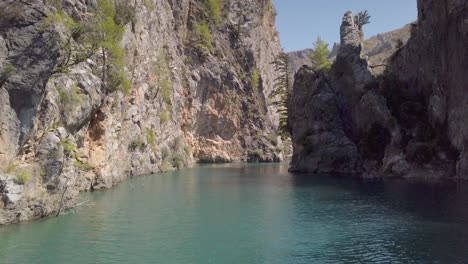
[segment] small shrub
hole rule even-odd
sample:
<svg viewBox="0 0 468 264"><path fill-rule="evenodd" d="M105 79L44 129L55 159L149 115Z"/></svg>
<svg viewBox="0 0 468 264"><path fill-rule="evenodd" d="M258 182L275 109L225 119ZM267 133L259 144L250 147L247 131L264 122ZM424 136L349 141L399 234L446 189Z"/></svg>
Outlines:
<svg viewBox="0 0 468 264"><path fill-rule="evenodd" d="M166 110L164 110L160 112L159 115L160 120L161 124L166 124L169 120L169 112Z"/></svg>
<svg viewBox="0 0 468 264"><path fill-rule="evenodd" d="M147 143L151 145L155 145L156 141L156 137L154 131L149 129L146 131Z"/></svg>
<svg viewBox="0 0 468 264"><path fill-rule="evenodd" d="M173 84L171 80L173 76L170 67L170 60L165 50L162 50L158 56L157 60L154 65L154 73L157 78L158 84L161 90L161 95L163 100L167 105L171 105L171 99Z"/></svg>
<svg viewBox="0 0 468 264"><path fill-rule="evenodd" d="M59 97L62 104L64 110L66 111L70 111L81 105L83 97L81 93L80 89L76 83L71 89L71 91L69 92L60 89L58 92L59 92Z"/></svg>
<svg viewBox="0 0 468 264"><path fill-rule="evenodd" d="M191 150L190 146L186 145L185 147L184 145L184 152L187 157L190 155L191 151Z"/></svg>
<svg viewBox="0 0 468 264"><path fill-rule="evenodd" d="M23 170L19 170L21 171L18 171L18 174L15 180L14 181L18 184L23 185L28 181L30 177L27 171Z"/></svg>
<svg viewBox="0 0 468 264"><path fill-rule="evenodd" d="M210 53L214 52L213 41L213 37L209 28L209 27L208 23L204 22L200 22L196 24L195 29L195 47L199 52L204 60Z"/></svg>
<svg viewBox="0 0 468 264"><path fill-rule="evenodd" d="M269 140L274 146L277 146L278 142L277 138L276 136L272 134L268 134L266 137L268 141Z"/></svg>
<svg viewBox="0 0 468 264"><path fill-rule="evenodd" d="M125 70L121 70L119 71L113 71L113 73L109 76L108 83L108 89L111 91L118 91L118 90L122 91L125 95L129 95L132 87L131 81L127 78L127 74L123 71Z"/></svg>
<svg viewBox="0 0 468 264"><path fill-rule="evenodd" d="M74 166L78 169L82 171L89 171L93 170L93 168L89 163L85 163L79 160L77 160L74 162Z"/></svg>
<svg viewBox="0 0 468 264"><path fill-rule="evenodd" d="M179 169L183 167L185 163L185 158L178 150L176 151L175 151L171 157L171 161L172 167Z"/></svg>
<svg viewBox="0 0 468 264"><path fill-rule="evenodd" d="M41 171L40 172L40 176L44 182L45 181L47 180L46 176L47 178L47 175L45 171L43 170Z"/></svg>
<svg viewBox="0 0 468 264"><path fill-rule="evenodd" d="M272 2L270 1L268 1L267 6L267 11L270 12L275 12L275 7L274 7Z"/></svg>
<svg viewBox="0 0 468 264"><path fill-rule="evenodd" d="M255 67L252 71L251 76L251 84L252 88L254 91L258 91L259 86L260 78L258 71Z"/></svg>
<svg viewBox="0 0 468 264"><path fill-rule="evenodd" d="M129 150L134 151L138 150L143 150L145 145L144 141L139 137L138 137L133 140L132 141L129 146Z"/></svg>
<svg viewBox="0 0 468 264"><path fill-rule="evenodd" d="M77 84L76 84L72 87L71 96L71 102L75 105L80 105L82 102L83 94L82 96L81 91Z"/></svg>
<svg viewBox="0 0 468 264"><path fill-rule="evenodd" d="M76 147L72 141L73 140L67 139L63 140L60 143L63 148L65 153L69 154L73 153L76 149Z"/></svg>
<svg viewBox="0 0 468 264"><path fill-rule="evenodd" d="M9 174L11 174L15 172L17 167L15 164L12 164L8 166L4 169L4 173Z"/></svg>
<svg viewBox="0 0 468 264"><path fill-rule="evenodd" d="M159 167L160 171L162 172L166 172L172 170L173 168L170 162L169 162L165 160L164 159Z"/></svg>
<svg viewBox="0 0 468 264"><path fill-rule="evenodd" d="M171 105L172 86L172 82L168 80L164 79L165 80L160 81L161 93L163 100L167 105Z"/></svg>
<svg viewBox="0 0 468 264"><path fill-rule="evenodd" d="M205 0L205 2L204 2L207 9L211 19L214 21L217 26L221 25L222 22L221 17L221 0Z"/></svg>
<svg viewBox="0 0 468 264"><path fill-rule="evenodd" d="M5 81L10 77L15 74L16 70L16 69L13 65L9 64L6 64L0 71L0 81Z"/></svg>
<svg viewBox="0 0 468 264"><path fill-rule="evenodd" d="M184 122L181 126L181 128L182 132L186 133L191 130L191 124L187 122Z"/></svg>

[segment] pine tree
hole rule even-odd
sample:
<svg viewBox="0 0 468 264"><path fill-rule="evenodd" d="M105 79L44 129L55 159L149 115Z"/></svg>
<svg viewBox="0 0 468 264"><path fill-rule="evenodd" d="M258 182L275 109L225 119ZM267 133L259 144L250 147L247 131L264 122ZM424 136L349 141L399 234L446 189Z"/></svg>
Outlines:
<svg viewBox="0 0 468 264"><path fill-rule="evenodd" d="M330 55L330 51L328 48L328 44L323 41L320 37L318 37L314 45L314 52L310 57L310 58L312 62L312 66L313 70L318 71L328 71L331 67L332 63L328 60L328 56Z"/></svg>
<svg viewBox="0 0 468 264"><path fill-rule="evenodd" d="M113 1L109 0L98 0L98 7L95 14L96 23L92 38L101 49L102 63L102 80L107 89L112 91L120 88L126 92L129 90L131 85L124 70L125 60L124 61L125 51L120 47L120 43L123 37L124 30L122 26L117 24L115 20L116 10Z"/></svg>
<svg viewBox="0 0 468 264"><path fill-rule="evenodd" d="M290 131L288 121L288 107L290 95L290 89L289 91L290 83L288 70L289 62L289 58L287 54L282 51L275 59L272 63L274 66L275 70L279 75L275 80L274 88L272 92L269 96L270 100L279 96L279 100L272 103L278 107L277 111L280 116L279 127L279 132L282 137L285 138L289 137Z"/></svg>
<svg viewBox="0 0 468 264"><path fill-rule="evenodd" d="M371 17L368 12L367 10L359 12L356 16L355 14L355 21L359 28L359 30L362 30L363 26L370 23L370 19Z"/></svg>

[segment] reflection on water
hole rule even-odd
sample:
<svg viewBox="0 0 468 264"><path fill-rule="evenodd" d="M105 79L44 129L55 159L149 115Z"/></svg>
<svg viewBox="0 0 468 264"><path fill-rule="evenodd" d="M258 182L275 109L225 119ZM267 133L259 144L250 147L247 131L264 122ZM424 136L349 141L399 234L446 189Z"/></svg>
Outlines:
<svg viewBox="0 0 468 264"><path fill-rule="evenodd" d="M0 263L231 263L444 263L466 263L468 256L468 193L465 186L442 184L420 184L404 182L366 183L353 179L306 175L291 175L283 165L254 165L232 164L228 165L208 165L176 172L133 179L110 191L83 195L83 199L91 199L92 203L74 213L29 224L0 228Z"/></svg>

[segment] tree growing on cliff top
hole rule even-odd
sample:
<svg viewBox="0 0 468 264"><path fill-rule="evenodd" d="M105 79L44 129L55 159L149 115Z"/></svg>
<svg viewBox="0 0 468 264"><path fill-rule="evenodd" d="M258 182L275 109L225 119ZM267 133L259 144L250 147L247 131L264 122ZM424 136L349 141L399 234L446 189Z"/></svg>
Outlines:
<svg viewBox="0 0 468 264"><path fill-rule="evenodd" d="M309 57L312 63L312 67L314 71L326 71L330 70L332 64L328 59L329 54L330 56L330 51L328 48L328 44L323 41L320 37L318 37L314 45L314 50L313 54Z"/></svg>
<svg viewBox="0 0 468 264"><path fill-rule="evenodd" d="M367 10L359 12L356 16L355 14L355 21L359 28L359 30L362 30L363 26L370 23L370 19L371 17L368 12Z"/></svg>
<svg viewBox="0 0 468 264"><path fill-rule="evenodd" d="M272 63L276 71L279 75L275 80L273 90L269 96L270 100L271 99L279 98L272 103L278 107L277 113L280 115L279 126L279 132L282 137L285 138L289 137L290 133L290 127L288 121L288 110L290 94L289 88L290 84L288 69L289 65L289 58L287 54L282 51L275 59Z"/></svg>

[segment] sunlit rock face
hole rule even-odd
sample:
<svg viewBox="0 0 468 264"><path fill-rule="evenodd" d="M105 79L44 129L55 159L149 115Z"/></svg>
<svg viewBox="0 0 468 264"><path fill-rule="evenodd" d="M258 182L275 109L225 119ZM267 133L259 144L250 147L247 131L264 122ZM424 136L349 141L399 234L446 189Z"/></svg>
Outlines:
<svg viewBox="0 0 468 264"><path fill-rule="evenodd" d="M422 0L418 2L419 15L418 21L401 29L380 35L363 42L350 12L345 14L341 28L341 43L332 70L325 74L302 68L297 74L292 97L290 122L293 130L294 153L291 170L324 173L358 173L365 177L446 178L468 178L467 147L468 99L466 66L467 20L467 6L461 1L451 1L445 2ZM333 140L324 140L322 134L334 134ZM350 165L348 170L343 171L343 164ZM349 153L350 146L358 150ZM323 123L335 125L325 127ZM326 112L322 106L327 105Z"/></svg>
<svg viewBox="0 0 468 264"><path fill-rule="evenodd" d="M282 161L282 144L277 134L278 115L268 96L272 89L276 74L271 64L281 47L275 25L275 11L271 1L237 0L222 1L222 17L217 23L204 1L172 0L126 1L125 10L135 12L123 26L123 36L120 46L124 51L124 71L132 86L128 93L106 89L102 63L102 55L99 50L84 61L73 65L64 71L59 67L67 58L70 45L78 43L70 28L69 17L77 23L95 15L98 1L71 0L65 1L21 1L7 0L0 3L0 169L8 170L8 177L15 179L22 170L27 171L28 178L21 193L25 208L37 207L36 212L10 213L16 210L10 203L0 208L1 224L15 222L50 214L60 206L58 201L62 200L65 208L73 203L73 198L79 191L109 188L128 177L181 168L195 162ZM213 49L202 55L204 50L197 45L197 25L207 21ZM0 195L9 195L5 189L0 189ZM15 181L1 180L13 186ZM252 81L255 74L257 82Z"/></svg>

